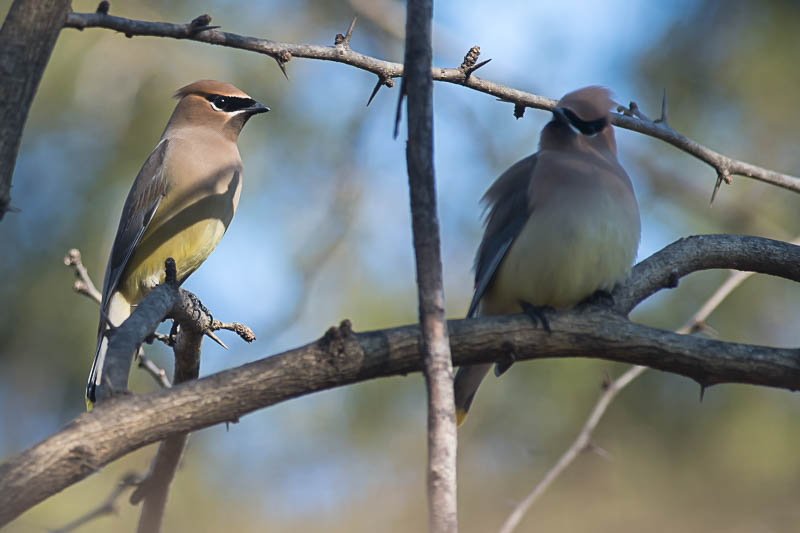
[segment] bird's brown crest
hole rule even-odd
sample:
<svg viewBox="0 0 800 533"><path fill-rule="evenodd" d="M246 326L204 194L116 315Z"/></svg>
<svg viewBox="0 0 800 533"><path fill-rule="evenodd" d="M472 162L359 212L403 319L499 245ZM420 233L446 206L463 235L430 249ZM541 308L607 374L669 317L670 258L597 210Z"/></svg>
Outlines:
<svg viewBox="0 0 800 533"><path fill-rule="evenodd" d="M212 80L199 80L183 87L177 90L174 97L179 99L192 94L203 95L216 94L244 98L249 98L251 97L233 85L229 83Z"/></svg>
<svg viewBox="0 0 800 533"><path fill-rule="evenodd" d="M559 101L557 105L570 110L577 114L579 118L585 121L591 121L607 117L610 109L616 105L615 101L611 98L611 93L607 88L599 86L589 86L571 92L563 96Z"/></svg>

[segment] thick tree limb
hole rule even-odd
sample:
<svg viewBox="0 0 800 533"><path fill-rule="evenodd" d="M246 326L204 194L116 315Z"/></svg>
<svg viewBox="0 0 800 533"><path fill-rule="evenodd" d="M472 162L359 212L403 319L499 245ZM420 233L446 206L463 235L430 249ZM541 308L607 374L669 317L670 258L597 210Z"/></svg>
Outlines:
<svg viewBox="0 0 800 533"><path fill-rule="evenodd" d="M433 112L431 67L432 63L431 24L433 9L432 0L409 0L407 7L405 51L405 74L399 100L407 94L408 124L408 138L406 152L409 182L413 238L416 262L422 359L428 397L428 460L427 481L429 529L432 533L457 533L456 476L457 439L453 384L453 369L445 317L445 305L433 159Z"/></svg>
<svg viewBox="0 0 800 533"><path fill-rule="evenodd" d="M79 29L90 27L100 27L119 31L130 37L138 35L185 39L246 50L267 55L275 59L281 66L294 57L340 62L375 74L378 78L376 89L383 85L390 86L391 79L403 76L403 65L378 59L356 52L348 46L327 46L304 44L283 43L225 32L214 29L204 31L191 24L178 24L135 20L98 13L70 13L64 26ZM717 186L723 181L730 183L733 174L752 178L796 192L800 192L800 177L773 171L731 158L712 150L677 132L664 121L650 120L633 105L622 114L612 114L612 123L617 126L635 131L664 141L710 165L717 173ZM530 107L549 111L556 105L556 100L532 94L476 77L461 67L447 68L433 66L432 71L433 80L461 85L496 97L501 100L515 104L515 108Z"/></svg>
<svg viewBox="0 0 800 533"><path fill-rule="evenodd" d="M410 326L354 334L346 320L339 328L331 328L323 338L308 345L194 381L145 395L120 395L98 405L92 412L79 416L59 432L0 465L0 527L39 502L82 479L104 465L140 447L175 435L236 419L255 410L310 393L386 376L401 375L422 370L418 327ZM525 314L448 322L453 361L457 365L506 360L510 354L517 360L559 357L585 357L632 363L686 376L705 386L723 383L743 383L795 390L800 389L800 349L776 348L727 342L677 334L631 323L612 309L594 306L556 313L549 318L552 334L532 327ZM766 272L800 282L800 247L756 237L712 235L683 239L663 249L634 270L629 285L637 290L620 287L615 294L629 298L631 294L650 294L665 286L662 280L689 273L677 259L702 242L711 252L707 263L691 258L696 270L734 266L738 269ZM728 243L728 265L720 265L715 253Z"/></svg>
<svg viewBox="0 0 800 533"><path fill-rule="evenodd" d="M14 0L0 32L0 221L9 209L12 176L23 131L30 107L57 38L70 9L71 0L53 0L44 2L35 0Z"/></svg>
<svg viewBox="0 0 800 533"><path fill-rule="evenodd" d="M639 303L659 290L676 286L680 278L694 271L712 269L731 269L749 271L800 281L800 247L786 242L763 238L739 235L700 235L680 239L635 266L629 280L613 292L615 308L621 315L626 315Z"/></svg>

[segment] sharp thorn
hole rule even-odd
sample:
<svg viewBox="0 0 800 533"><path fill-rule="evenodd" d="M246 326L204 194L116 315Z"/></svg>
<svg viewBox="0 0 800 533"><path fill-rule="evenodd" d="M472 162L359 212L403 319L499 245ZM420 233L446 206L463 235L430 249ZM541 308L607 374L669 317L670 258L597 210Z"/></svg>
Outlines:
<svg viewBox="0 0 800 533"><path fill-rule="evenodd" d="M368 107L371 103L376 95L383 84L383 79L379 78L374 88L373 89L366 105Z"/></svg>
<svg viewBox="0 0 800 533"><path fill-rule="evenodd" d="M222 347L227 350L228 348L212 331L207 329L203 333L207 336Z"/></svg>

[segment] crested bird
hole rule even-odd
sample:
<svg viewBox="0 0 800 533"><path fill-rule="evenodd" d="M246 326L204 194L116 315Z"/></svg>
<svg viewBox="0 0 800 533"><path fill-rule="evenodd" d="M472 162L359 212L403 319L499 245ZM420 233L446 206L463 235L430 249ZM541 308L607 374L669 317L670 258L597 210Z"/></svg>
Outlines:
<svg viewBox="0 0 800 533"><path fill-rule="evenodd" d="M105 356L108 346L109 324L116 327L129 317L134 307L165 278L164 262L171 256L176 262L178 283L182 283L195 271L216 247L234 216L240 196L242 181L242 163L237 143L239 135L249 117L270 110L231 84L212 80L199 80L178 90L174 96L178 101L159 141L144 163L132 185L125 202L105 272L95 355L86 391L86 407L90 410L97 398L97 389L102 383Z"/></svg>
<svg viewBox="0 0 800 533"><path fill-rule="evenodd" d="M542 312L543 308L569 309L599 291L609 291L629 274L640 241L640 216L631 181L617 158L616 144L609 111L615 105L609 91L602 87L590 86L569 93L559 100L540 136L539 151L511 166L488 189L482 200L487 211L484 234L475 257L475 287L467 317L509 314L524 311L550 329ZM478 388L492 364L479 364L459 368L454 383L457 423L462 425ZM497 364L494 372L499 376L509 365Z"/></svg>

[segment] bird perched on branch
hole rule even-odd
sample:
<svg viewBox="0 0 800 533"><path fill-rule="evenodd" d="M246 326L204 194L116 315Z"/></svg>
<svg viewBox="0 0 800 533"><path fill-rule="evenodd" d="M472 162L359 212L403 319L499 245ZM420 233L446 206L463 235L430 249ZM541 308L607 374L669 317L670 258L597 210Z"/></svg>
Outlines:
<svg viewBox="0 0 800 533"><path fill-rule="evenodd" d="M523 310L549 330L542 308L569 308L588 298L598 290L609 291L628 275L637 252L640 236L640 217L631 181L617 159L616 144L609 113L614 103L607 88L591 86L566 94L553 110L553 118L542 130L538 152L514 164L495 181L482 198L488 212L485 221L485 231L475 258L475 289L467 317L517 313ZM455 378L455 399L458 424L463 423L478 387L492 365L480 364L460 368ZM496 365L495 374L500 375L509 365Z"/></svg>
<svg viewBox="0 0 800 533"><path fill-rule="evenodd" d="M118 327L149 291L165 279L164 262L171 256L176 262L178 283L182 283L193 273L215 248L234 216L241 192L242 164L237 143L240 131L251 116L270 110L231 84L210 80L201 80L179 89L174 95L179 101L158 143L137 175L125 202L105 273L96 351L86 391L87 408L91 409L102 381L105 356L108 346L108 323Z"/></svg>

